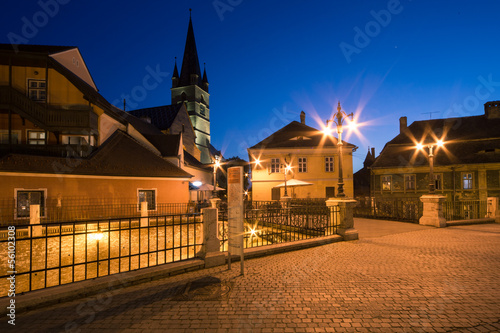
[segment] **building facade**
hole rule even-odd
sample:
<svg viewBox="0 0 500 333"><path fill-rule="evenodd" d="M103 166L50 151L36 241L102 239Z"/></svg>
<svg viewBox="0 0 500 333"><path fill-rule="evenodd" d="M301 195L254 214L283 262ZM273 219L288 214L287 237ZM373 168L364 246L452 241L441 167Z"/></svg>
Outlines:
<svg viewBox="0 0 500 333"><path fill-rule="evenodd" d="M130 205L137 211L140 202L147 201L149 211L156 211L158 203L170 203L187 202L189 198L189 181L193 176L169 161L167 157L179 155L179 143L181 139L169 136L136 118L127 118L100 95L97 90L78 48L70 47L21 45L16 53L9 44L0 44L0 217L2 223L18 222L23 224L29 216L30 204L40 204L43 219L51 219L52 208L62 210L71 206L77 215L87 206ZM76 216L64 216L69 219Z"/></svg>
<svg viewBox="0 0 500 333"><path fill-rule="evenodd" d="M371 196L377 198L391 198L418 197L429 192L429 184L432 183L436 193L447 197L447 201L456 202L463 202L473 200L485 202L488 197L500 197L500 101L486 102L484 115L466 117L417 121L408 126L406 117L400 118L400 133L387 144L371 166ZM432 146L433 164L433 179L430 178L430 153L429 146Z"/></svg>
<svg viewBox="0 0 500 333"><path fill-rule="evenodd" d="M300 122L294 121L284 127L252 147L248 149L249 159L252 165L251 173L252 193L252 200L278 200L285 195L285 187L281 186L285 181L285 172L287 180L287 195L293 198L327 198L336 196L338 190L339 170L339 160L337 139L330 136L326 136L320 131L305 124L305 114L302 110ZM343 146L343 170L344 192L347 197L353 197L353 178L352 153L357 147L344 141ZM297 180L307 183L298 185L294 186L292 180Z"/></svg>

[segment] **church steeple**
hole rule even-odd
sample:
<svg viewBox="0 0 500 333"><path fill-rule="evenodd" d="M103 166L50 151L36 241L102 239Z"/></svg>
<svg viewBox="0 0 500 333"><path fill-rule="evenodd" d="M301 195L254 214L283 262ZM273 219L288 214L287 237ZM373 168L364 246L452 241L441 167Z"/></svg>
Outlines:
<svg viewBox="0 0 500 333"><path fill-rule="evenodd" d="M203 89L202 79L198 55L196 45L193 26L192 24L191 13L190 15L189 24L182 64L180 76L179 86L183 86L196 85Z"/></svg>
<svg viewBox="0 0 500 333"><path fill-rule="evenodd" d="M208 91L208 79L205 68L202 76L197 51L190 9L190 15L187 36L181 68L180 75L178 75L177 64L175 64L171 90L172 104L184 103L188 113L195 132L195 142L196 146L200 151L200 161L203 163L211 163L210 152L210 116L209 101L210 95Z"/></svg>
<svg viewBox="0 0 500 333"><path fill-rule="evenodd" d="M175 62L174 69L172 77L172 88L176 88L179 84L179 76L177 67L177 63L176 61L177 57L175 57Z"/></svg>
<svg viewBox="0 0 500 333"><path fill-rule="evenodd" d="M204 87L203 87L206 92L208 92L208 87L209 83L208 82L208 78L206 72L206 65L204 62L204 69L203 76L202 80Z"/></svg>

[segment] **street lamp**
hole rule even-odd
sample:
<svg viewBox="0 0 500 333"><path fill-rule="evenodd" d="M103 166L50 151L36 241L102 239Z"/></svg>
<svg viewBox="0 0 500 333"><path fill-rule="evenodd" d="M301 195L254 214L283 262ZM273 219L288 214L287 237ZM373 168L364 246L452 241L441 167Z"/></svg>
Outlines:
<svg viewBox="0 0 500 333"><path fill-rule="evenodd" d="M429 194L433 194L435 193L435 189L434 168L434 151L433 151L435 147L439 147L437 148L443 147L444 143L442 140L438 140L436 143L423 145L422 143L417 143L416 148L423 151L426 146L429 150L429 152L428 156L430 169L429 174Z"/></svg>
<svg viewBox="0 0 500 333"><path fill-rule="evenodd" d="M285 167L283 168L284 172L284 178L285 182L284 191L284 197L288 197L287 192L287 174L290 170L291 172L291 166L289 164L285 164Z"/></svg>
<svg viewBox="0 0 500 333"><path fill-rule="evenodd" d="M341 110L340 101L338 103L337 112L333 116L333 118L326 121L326 126L331 122L335 123L337 127L338 138L337 147L338 145L339 163L339 167L338 188L337 197L345 197L344 188L343 175L343 171L342 167L343 165L342 148L343 144L342 140L343 126L344 121L348 118L353 119L353 113L347 114Z"/></svg>
<svg viewBox="0 0 500 333"><path fill-rule="evenodd" d="M218 169L220 165L220 161L221 157L219 155L215 155L214 157L215 161L213 167L213 195L211 195L215 198L217 196L216 183L216 177L217 169Z"/></svg>

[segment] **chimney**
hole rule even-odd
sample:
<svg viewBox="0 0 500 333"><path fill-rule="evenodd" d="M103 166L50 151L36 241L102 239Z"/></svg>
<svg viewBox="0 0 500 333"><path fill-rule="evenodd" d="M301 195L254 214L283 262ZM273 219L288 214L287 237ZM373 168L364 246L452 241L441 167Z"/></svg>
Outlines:
<svg viewBox="0 0 500 333"><path fill-rule="evenodd" d="M484 104L485 114L488 120L489 119L500 118L500 101L491 101Z"/></svg>
<svg viewBox="0 0 500 333"><path fill-rule="evenodd" d="M300 120L301 124L305 124L305 118L306 116L304 111L301 111L300 116Z"/></svg>
<svg viewBox="0 0 500 333"><path fill-rule="evenodd" d="M373 146L371 149L371 153L372 157L376 158L375 157L375 149Z"/></svg>
<svg viewBox="0 0 500 333"><path fill-rule="evenodd" d="M400 134L404 132L407 128L407 117L405 116L402 117L401 116L399 120L400 124Z"/></svg>

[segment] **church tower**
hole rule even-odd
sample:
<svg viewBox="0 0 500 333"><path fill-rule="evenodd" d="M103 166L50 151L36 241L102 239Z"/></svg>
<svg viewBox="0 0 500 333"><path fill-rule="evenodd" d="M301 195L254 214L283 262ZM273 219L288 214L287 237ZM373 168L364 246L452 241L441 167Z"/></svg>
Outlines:
<svg viewBox="0 0 500 333"><path fill-rule="evenodd" d="M190 13L187 37L182 62L180 76L178 70L176 62L172 78L172 83L171 94L172 104L186 103L186 107L195 131L196 139L195 143L201 152L201 163L211 163L210 152L210 121L208 80L205 67L202 77L196 46L192 22Z"/></svg>

